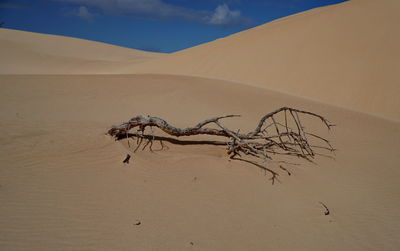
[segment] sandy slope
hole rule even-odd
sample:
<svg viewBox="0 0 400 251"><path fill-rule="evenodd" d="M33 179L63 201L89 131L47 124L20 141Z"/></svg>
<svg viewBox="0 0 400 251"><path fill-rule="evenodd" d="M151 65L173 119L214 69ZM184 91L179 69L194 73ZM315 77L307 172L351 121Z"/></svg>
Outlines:
<svg viewBox="0 0 400 251"><path fill-rule="evenodd" d="M398 236L400 232L400 193L398 180L400 175L400 127L397 123L266 90L228 82L196 78L155 75L71 76L6 76L1 76L0 109L2 115L0 143L0 249L5 250L398 250L400 246ZM289 176L279 170L281 182L272 186L266 175L257 168L242 162L228 161L223 147L205 145L181 146L168 144L171 149L153 154L146 151L135 154L130 165L120 163L129 150L126 144L115 142L104 134L108 127L137 114L149 114L163 117L178 126L187 126L211 116L229 113L244 114L243 118L226 121L227 126L251 129L261 115L282 105L289 105L321 113L340 125L328 136L339 150L336 161L320 158L317 165L286 166L293 174ZM318 201L324 202L331 209L331 215L327 216ZM306 126L310 128L319 128L319 121L308 120ZM133 225L137 220L142 221L140 226Z"/></svg>
<svg viewBox="0 0 400 251"><path fill-rule="evenodd" d="M170 55L153 61L127 68L124 72L160 73L184 75L195 75L242 82L311 98L326 103L366 112L373 113L396 120L400 120L400 100L397 96L400 91L399 78L400 64L400 17L398 13L400 2L396 0L355 0L337 5L316 9L295 15L242 32L232 36Z"/></svg>
<svg viewBox="0 0 400 251"><path fill-rule="evenodd" d="M0 125L0 250L399 250L400 218L399 184L400 170L400 134L398 93L399 43L397 1L355 0L347 3L306 12L249 30L227 38L170 55L163 56L77 39L0 29L0 112L2 116ZM226 126L249 131L263 114L281 106L291 106L320 113L339 125L331 132L321 131L338 149L336 160L317 158L318 165L285 166L292 172L290 177L273 162L267 164L280 173L280 181L272 186L268 176L256 167L247 163L228 160L224 147L205 145L177 145L166 143L169 148L155 153L140 151L134 154L126 141L116 142L104 134L111 125L125 121L136 114L148 114L165 118L172 124L181 127L192 125L211 116L230 113L245 115L241 118L225 121ZM319 120L305 120L306 128L320 130ZM128 152L133 155L133 162L126 166L121 163ZM170 74L118 75L117 72L128 73L154 72ZM67 75L71 73L111 73L115 75ZM332 211L327 217L319 201L324 202ZM362 112L378 113L391 119L383 119ZM171 74L200 75L208 78L175 76ZM321 102L304 99L297 96L306 96ZM234 80L229 82L212 78ZM291 92L297 97L282 93Z"/></svg>
<svg viewBox="0 0 400 251"><path fill-rule="evenodd" d="M72 73L76 74L99 73L112 73L128 64L134 64L158 57L164 55L159 53L154 53L120 47L102 43L74 38L21 31L0 28L0 52L1 56L0 65L0 74L61 74Z"/></svg>

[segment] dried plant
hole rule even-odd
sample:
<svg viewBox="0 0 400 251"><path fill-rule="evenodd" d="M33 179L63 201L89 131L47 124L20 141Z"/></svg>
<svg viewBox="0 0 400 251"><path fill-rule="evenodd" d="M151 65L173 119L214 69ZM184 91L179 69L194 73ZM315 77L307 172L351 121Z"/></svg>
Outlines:
<svg viewBox="0 0 400 251"><path fill-rule="evenodd" d="M164 149L163 141L168 138L155 136L152 129L150 134L145 134L145 129L156 127L168 134L175 137L199 135L213 135L227 138L226 142L208 141L209 144L223 145L227 145L227 154L233 159L250 162L265 170L269 171L273 175L272 179L273 183L278 174L273 170L253 161L243 159L242 154L264 160L272 159L272 155L284 155L295 156L306 160L312 162L316 155L325 155L318 152L318 150L325 150L331 153L335 150L327 139L316 134L307 132L300 118L301 114L319 119L329 130L333 125L328 120L317 114L310 112L287 107L282 107L262 117L254 130L247 133L240 133L240 131L234 131L229 129L222 124L221 120L226 118L239 117L241 115L229 115L216 117L205 120L193 127L183 128L178 128L171 125L163 119L155 117L139 115L120 125L112 127L107 133L117 139L128 138L136 138L137 144L135 152L140 148L144 141L143 151L148 145L151 152L153 149L153 141L159 141L161 145L161 149ZM137 133L132 134L130 131L136 127ZM290 174L286 169L280 166L281 169L286 171ZM216 128L208 127L213 124ZM281 118L282 122L277 118Z"/></svg>

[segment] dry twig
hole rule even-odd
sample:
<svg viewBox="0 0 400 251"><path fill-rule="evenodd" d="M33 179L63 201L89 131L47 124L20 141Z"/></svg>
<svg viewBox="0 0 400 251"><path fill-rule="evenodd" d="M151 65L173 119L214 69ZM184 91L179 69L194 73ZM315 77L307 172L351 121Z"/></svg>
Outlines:
<svg viewBox="0 0 400 251"><path fill-rule="evenodd" d="M329 209L323 202L319 202L325 209L324 215L329 215L330 214L330 210Z"/></svg>
<svg viewBox="0 0 400 251"><path fill-rule="evenodd" d="M124 164L129 164L129 161L131 157L128 153L126 157L123 161Z"/></svg>

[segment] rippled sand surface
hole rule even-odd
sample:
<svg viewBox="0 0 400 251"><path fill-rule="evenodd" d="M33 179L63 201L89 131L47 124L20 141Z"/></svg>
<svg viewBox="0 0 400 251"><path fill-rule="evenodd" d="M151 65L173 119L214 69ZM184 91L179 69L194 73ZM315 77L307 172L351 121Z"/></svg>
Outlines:
<svg viewBox="0 0 400 251"><path fill-rule="evenodd" d="M70 75L50 76L46 75L6 76L1 76L0 109L2 114L0 144L0 250L261 250L275 249L334 250L397 250L400 244L397 237L400 231L399 170L400 126L395 122L271 91L230 82L199 78L157 75L74 76ZM116 142L104 134L110 126L125 121L136 114L148 114L161 117L180 127L189 126L209 117L228 113L243 114L241 118L227 120L225 124L230 127L251 130L263 114L284 105L315 111L323 115L339 125L330 132L321 129L319 121L305 119L307 128L317 130L330 139L337 149L336 159L318 158L317 165L304 163L300 166L286 166L292 175L280 170L275 163L268 164L280 173L279 181L272 186L269 175L249 163L230 161L226 156L224 147L205 145L176 145L165 142L169 149L152 153L146 150L132 153L135 142ZM121 163L128 152L134 157L127 166ZM331 214L326 216L320 201L329 207Z"/></svg>

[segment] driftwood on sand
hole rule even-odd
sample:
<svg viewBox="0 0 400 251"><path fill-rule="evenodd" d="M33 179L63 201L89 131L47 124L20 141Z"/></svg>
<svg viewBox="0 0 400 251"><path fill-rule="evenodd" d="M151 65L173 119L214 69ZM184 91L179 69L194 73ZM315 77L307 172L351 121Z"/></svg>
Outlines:
<svg viewBox="0 0 400 251"><path fill-rule="evenodd" d="M314 133L307 132L302 124L301 115L317 118L329 129L333 126L329 121L320 115L310 112L287 107L283 107L267 114L260 119L254 130L246 133L231 130L222 124L220 120L234 117L238 117L241 115L228 115L211 118L203 121L193 127L183 128L178 128L171 125L163 119L156 117L140 115L132 118L127 122L123 123L108 130L108 134L118 139L132 137L137 139L137 146L135 152L141 145L145 141L143 149L147 147L152 151L154 141L159 140L162 148L164 148L161 137L156 137L152 132L150 135L144 133L147 127L151 128L156 127L168 134L175 137L201 135L212 135L226 138L225 142L219 142L227 146L227 153L231 159L239 159L244 155L251 156L265 160L272 159L272 155L284 155L295 156L312 162L315 155L321 155L317 150L325 150L332 153L334 149L328 140ZM277 173L258 164L256 165L271 172L275 178ZM138 133L130 134L130 131L136 127Z"/></svg>

